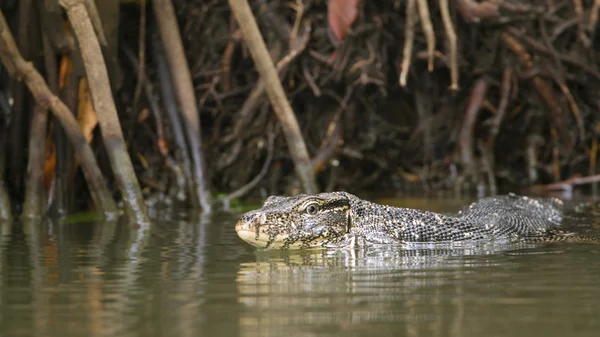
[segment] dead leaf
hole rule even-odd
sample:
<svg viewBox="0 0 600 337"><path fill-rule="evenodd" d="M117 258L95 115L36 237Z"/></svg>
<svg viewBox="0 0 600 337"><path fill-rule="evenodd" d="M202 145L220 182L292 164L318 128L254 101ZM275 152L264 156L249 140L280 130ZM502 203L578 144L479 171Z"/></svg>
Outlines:
<svg viewBox="0 0 600 337"><path fill-rule="evenodd" d="M157 145L160 152L163 156L164 156L168 155L169 149L168 150L168 145L165 139L163 138L159 138L157 141Z"/></svg>
<svg viewBox="0 0 600 337"><path fill-rule="evenodd" d="M147 119L149 116L149 111L147 108L143 108L145 109L142 109L137 118L137 123L142 123L147 120Z"/></svg>
<svg viewBox="0 0 600 337"><path fill-rule="evenodd" d="M358 8L360 4L360 0L329 0L328 3L328 14L327 12L329 28L332 35L335 38L340 42L344 40L350 28L356 19L359 11Z"/></svg>
<svg viewBox="0 0 600 337"><path fill-rule="evenodd" d="M59 68L59 78L58 82L59 88L61 90L66 87L68 79L72 71L72 64L71 59L68 55L63 55L61 58Z"/></svg>
<svg viewBox="0 0 600 337"><path fill-rule="evenodd" d="M97 115L93 106L89 89L86 78L81 78L79 85L79 90L78 95L79 99L78 106L78 112L77 117L79 126L87 142L90 143L93 139L93 132L98 123Z"/></svg>

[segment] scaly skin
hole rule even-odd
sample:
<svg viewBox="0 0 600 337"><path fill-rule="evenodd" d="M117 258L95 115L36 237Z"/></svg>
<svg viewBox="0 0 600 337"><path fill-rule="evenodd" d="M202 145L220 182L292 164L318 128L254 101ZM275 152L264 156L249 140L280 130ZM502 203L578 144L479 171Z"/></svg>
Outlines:
<svg viewBox="0 0 600 337"><path fill-rule="evenodd" d="M513 194L482 199L464 209L455 217L427 211L381 205L366 201L346 192L333 192L310 195L301 194L289 197L272 196L265 201L262 208L243 214L235 228L240 238L253 246L272 249L354 247L387 244L397 244L407 246L420 246L434 244L469 245L485 242L509 243L522 241L531 242L546 241L597 240L593 237L583 238L559 229L563 216L563 203L559 199L522 197Z"/></svg>

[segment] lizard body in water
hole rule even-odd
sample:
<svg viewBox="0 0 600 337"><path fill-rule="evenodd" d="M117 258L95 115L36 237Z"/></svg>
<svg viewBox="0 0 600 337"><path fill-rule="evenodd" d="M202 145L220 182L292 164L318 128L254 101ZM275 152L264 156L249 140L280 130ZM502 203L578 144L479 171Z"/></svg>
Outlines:
<svg viewBox="0 0 600 337"><path fill-rule="evenodd" d="M419 246L431 244L467 245L491 242L509 243L514 242L589 241L600 240L595 237L586 237L560 229L564 214L564 202L555 198L534 198L512 194L483 198L463 209L455 216L414 209L381 205L364 200L344 191L309 195L301 194L289 197L270 196L260 209L243 214L235 228L239 237L253 246L272 249L353 247L392 244L408 246Z"/></svg>

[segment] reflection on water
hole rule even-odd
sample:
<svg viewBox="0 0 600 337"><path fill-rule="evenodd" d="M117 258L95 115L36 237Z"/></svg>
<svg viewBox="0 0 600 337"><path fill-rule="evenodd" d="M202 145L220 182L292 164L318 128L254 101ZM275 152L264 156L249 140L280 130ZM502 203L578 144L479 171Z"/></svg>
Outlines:
<svg viewBox="0 0 600 337"><path fill-rule="evenodd" d="M180 221L159 220L151 229L133 229L123 223L63 224L59 223L0 225L0 336L380 336L597 336L600 326L600 244L560 244L512 247L481 246L476 249L445 249L427 250L377 249L358 251L258 252L238 239L233 230L236 215L218 215L211 218Z"/></svg>
<svg viewBox="0 0 600 337"><path fill-rule="evenodd" d="M596 299L600 297L600 252L596 246L578 247L556 245L525 250L435 251L397 251L383 250L364 252L326 252L298 254L269 253L257 255L257 262L242 263L238 277L240 301L251 311L240 321L245 335L258 336L280 336L293 331L303 335L383 335L400 334L410 336L448 335L453 336L529 336L536 334L547 336L587 335L596 336L600 328L600 305Z"/></svg>

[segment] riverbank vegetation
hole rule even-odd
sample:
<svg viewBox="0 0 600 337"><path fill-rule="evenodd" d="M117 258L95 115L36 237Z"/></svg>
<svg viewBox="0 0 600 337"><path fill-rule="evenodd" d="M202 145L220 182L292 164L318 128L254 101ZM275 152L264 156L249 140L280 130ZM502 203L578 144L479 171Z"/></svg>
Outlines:
<svg viewBox="0 0 600 337"><path fill-rule="evenodd" d="M146 203L157 201L207 211L244 196L333 190L420 191L482 191L494 193L510 188L566 189L596 181L600 102L600 37L598 0L532 1L416 0L396 1L322 0L260 1L232 0L126 0L2 0L0 27L0 218L9 218L13 212L27 218L91 209L114 218L119 200L134 223L147 223Z"/></svg>

